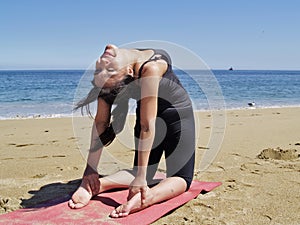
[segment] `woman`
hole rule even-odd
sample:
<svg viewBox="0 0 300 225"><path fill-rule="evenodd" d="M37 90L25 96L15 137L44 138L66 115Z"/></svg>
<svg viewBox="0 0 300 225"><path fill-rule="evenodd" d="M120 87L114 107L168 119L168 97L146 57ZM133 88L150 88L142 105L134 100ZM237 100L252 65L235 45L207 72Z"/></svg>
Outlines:
<svg viewBox="0 0 300 225"><path fill-rule="evenodd" d="M86 106L94 100L98 100L98 107L92 131L92 139L86 167L81 184L68 203L71 208L80 208L86 206L93 196L105 191L115 188L129 188L128 201L115 209L109 216L114 217L123 217L133 212L138 211L153 204L172 198L188 190L192 181L194 168L195 134L194 119L191 101L172 69L170 56L164 50L150 49L122 49L112 45L107 45L103 54L97 61L93 82L94 87L86 98L79 102L76 109ZM137 100L135 135L135 143L136 147L134 163L134 167L132 171L123 170L116 173L99 179L97 168L103 147L108 145L123 128L128 108L128 98L133 98ZM151 185L161 157L165 153L167 173L167 178L154 185ZM117 105L111 113L112 104Z"/></svg>

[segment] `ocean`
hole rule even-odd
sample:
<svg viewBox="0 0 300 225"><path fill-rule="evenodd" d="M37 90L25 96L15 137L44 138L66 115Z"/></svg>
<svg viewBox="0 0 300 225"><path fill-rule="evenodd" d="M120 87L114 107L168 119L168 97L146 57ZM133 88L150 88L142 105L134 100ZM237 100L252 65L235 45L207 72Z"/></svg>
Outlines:
<svg viewBox="0 0 300 225"><path fill-rule="evenodd" d="M260 108L279 107L300 106L300 71L258 70L214 70L210 73L204 73L196 70L190 71L185 71L175 70L184 87L188 92L192 99L195 110L206 110L222 108L231 109L240 109L249 108L248 103L255 102L255 107ZM89 75L83 70L1 70L0 75L0 119L50 117L72 117L73 102L86 95L91 86L90 81L93 75ZM130 108L133 113L134 103Z"/></svg>

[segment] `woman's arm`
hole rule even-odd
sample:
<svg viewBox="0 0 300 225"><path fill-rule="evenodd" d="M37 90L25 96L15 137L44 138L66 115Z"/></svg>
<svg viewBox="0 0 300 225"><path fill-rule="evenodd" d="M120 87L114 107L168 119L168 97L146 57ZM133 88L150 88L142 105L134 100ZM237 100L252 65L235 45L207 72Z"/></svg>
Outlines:
<svg viewBox="0 0 300 225"><path fill-rule="evenodd" d="M91 139L90 149L94 149L94 147L99 139L99 135L102 134L109 125L110 119L110 114L111 106L106 103L103 99L99 98L98 99L97 113L93 124L92 130ZM94 151L89 151L89 153L87 162L89 166L95 169L97 168L100 158L102 150L102 148L100 148Z"/></svg>
<svg viewBox="0 0 300 225"><path fill-rule="evenodd" d="M155 134L155 123L157 112L157 101L158 89L160 78L159 71L157 67L153 66L149 68L146 68L140 83L141 87L140 123L141 127L139 143L138 148L138 165L137 176L142 178L146 178L147 165Z"/></svg>
<svg viewBox="0 0 300 225"><path fill-rule="evenodd" d="M98 102L97 113L93 124L91 136L91 140L90 149L95 149L93 148L96 144L98 139L99 139L99 135L104 132L104 130L108 127L110 120L110 114L111 106L104 101L103 99L99 98L98 97ZM100 148L94 151L89 151L87 162L87 165L83 176L83 180L88 183L91 189L90 191L93 193L97 193L100 187L99 179L99 175L97 171L97 167L101 156L102 150L102 148Z"/></svg>
<svg viewBox="0 0 300 225"><path fill-rule="evenodd" d="M153 143L155 135L155 122L157 114L157 104L159 83L162 76L166 70L167 66L165 62L161 63L154 62L150 62L143 68L142 78L140 82L141 87L141 91L140 122L141 127L139 143L138 148L138 165L136 177L132 183L129 192L128 199L131 199L136 193L141 192L142 200L142 205L146 195L147 186L146 179L147 167L150 153Z"/></svg>

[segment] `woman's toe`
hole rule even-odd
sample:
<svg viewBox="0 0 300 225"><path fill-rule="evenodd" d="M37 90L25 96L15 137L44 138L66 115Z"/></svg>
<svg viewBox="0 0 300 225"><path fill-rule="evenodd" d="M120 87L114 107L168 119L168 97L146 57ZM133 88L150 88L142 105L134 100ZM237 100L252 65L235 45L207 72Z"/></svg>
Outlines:
<svg viewBox="0 0 300 225"><path fill-rule="evenodd" d="M123 217L128 216L130 211L131 210L128 210L126 205L120 205L120 206L116 208L116 209L111 212L110 216L114 218Z"/></svg>
<svg viewBox="0 0 300 225"><path fill-rule="evenodd" d="M71 198L68 202L69 207L73 209L75 205L72 199Z"/></svg>
<svg viewBox="0 0 300 225"><path fill-rule="evenodd" d="M111 217L116 218L118 217L118 214L116 210L117 209L113 210L110 214Z"/></svg>

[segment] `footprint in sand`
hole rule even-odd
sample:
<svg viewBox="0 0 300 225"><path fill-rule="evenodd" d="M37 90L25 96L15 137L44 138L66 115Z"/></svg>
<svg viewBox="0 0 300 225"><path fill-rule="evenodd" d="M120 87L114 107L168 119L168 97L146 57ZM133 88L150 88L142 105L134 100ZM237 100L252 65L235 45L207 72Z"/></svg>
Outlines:
<svg viewBox="0 0 300 225"><path fill-rule="evenodd" d="M256 162L247 162L249 163L245 163L240 166L240 170L243 171L250 172L252 174L260 175L262 173L262 169L261 167L262 165Z"/></svg>
<svg viewBox="0 0 300 225"><path fill-rule="evenodd" d="M202 146L198 146L198 149L201 149L206 150L210 148L203 146Z"/></svg>
<svg viewBox="0 0 300 225"><path fill-rule="evenodd" d="M291 160L298 159L300 156L300 155L296 149L290 149L284 150L278 147L279 148L273 149L275 148L270 148L262 150L262 151L257 157L257 158L262 159L267 159L284 160Z"/></svg>
<svg viewBox="0 0 300 225"><path fill-rule="evenodd" d="M239 189L237 183L235 179L229 179L225 181L226 183L226 188L224 189L228 190L232 190L230 191L237 190Z"/></svg>
<svg viewBox="0 0 300 225"><path fill-rule="evenodd" d="M31 143L27 144L17 144L11 143L8 145L14 145L16 147L25 147L35 145Z"/></svg>
<svg viewBox="0 0 300 225"><path fill-rule="evenodd" d="M34 158L40 159L44 158L48 158L50 156L38 156Z"/></svg>
<svg viewBox="0 0 300 225"><path fill-rule="evenodd" d="M4 159L0 159L3 160L13 160L15 158L2 158Z"/></svg>
<svg viewBox="0 0 300 225"><path fill-rule="evenodd" d="M76 140L76 138L75 137L72 137L68 138L68 140Z"/></svg>
<svg viewBox="0 0 300 225"><path fill-rule="evenodd" d="M31 177L33 178L42 178L46 176L48 174L37 174L33 176Z"/></svg>
<svg viewBox="0 0 300 225"><path fill-rule="evenodd" d="M8 198L4 197L4 198L0 196L0 213L6 213L12 211L13 211L20 208L20 203L19 199L15 198Z"/></svg>
<svg viewBox="0 0 300 225"><path fill-rule="evenodd" d="M62 158L66 157L66 155L52 155L53 158Z"/></svg>

